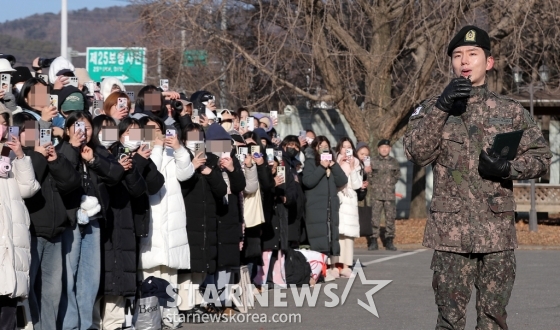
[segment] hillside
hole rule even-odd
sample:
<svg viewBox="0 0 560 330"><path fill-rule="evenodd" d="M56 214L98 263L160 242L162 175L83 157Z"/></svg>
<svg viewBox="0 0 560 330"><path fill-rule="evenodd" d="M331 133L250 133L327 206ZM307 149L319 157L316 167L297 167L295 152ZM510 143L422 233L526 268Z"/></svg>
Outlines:
<svg viewBox="0 0 560 330"><path fill-rule="evenodd" d="M91 10L84 9L68 12L68 46L80 52L84 52L86 47L101 46L113 47L126 46L135 46L134 42L141 32L141 27L138 23L138 14L134 6L99 8ZM51 57L59 55L60 49L60 14L46 13L48 14L38 14L21 19L0 23L0 52L14 55L17 60L17 65L23 65L30 66L33 59L38 56L45 57ZM85 64L85 57L79 57L72 60L75 66L82 68Z"/></svg>

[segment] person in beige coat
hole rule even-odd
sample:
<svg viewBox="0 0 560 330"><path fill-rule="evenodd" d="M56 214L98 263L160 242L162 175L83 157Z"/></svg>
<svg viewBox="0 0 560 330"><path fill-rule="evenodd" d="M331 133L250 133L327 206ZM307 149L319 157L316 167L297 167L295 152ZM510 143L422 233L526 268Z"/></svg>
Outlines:
<svg viewBox="0 0 560 330"><path fill-rule="evenodd" d="M31 197L40 189L40 185L35 179L34 173L30 157L24 155L18 136L9 135L8 128L11 124L11 114L1 105L0 110L0 149L3 155L0 161L0 329L15 329L16 321L16 310L18 299L27 298L29 290L30 244L30 235L29 230L30 220L28 212L23 199Z"/></svg>

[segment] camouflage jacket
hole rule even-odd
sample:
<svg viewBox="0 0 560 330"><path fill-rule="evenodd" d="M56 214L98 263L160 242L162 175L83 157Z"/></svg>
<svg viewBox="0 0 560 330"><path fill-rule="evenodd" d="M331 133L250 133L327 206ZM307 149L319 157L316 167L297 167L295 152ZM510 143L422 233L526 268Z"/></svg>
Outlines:
<svg viewBox="0 0 560 330"><path fill-rule="evenodd" d="M546 173L550 165L551 153L542 133L529 113L519 103L491 92L484 86L474 88L467 102L456 101L450 114L435 108L436 98L428 100L415 110L411 117L404 139L405 151L408 159L421 166L433 163L433 194L428 221L425 230L423 245L438 250L465 253L487 253L517 248L517 243L514 214L515 208L512 180L536 178ZM508 178L491 180L482 179L478 171L479 155L481 150L491 147L495 134L524 129L522 138Z"/></svg>
<svg viewBox="0 0 560 330"><path fill-rule="evenodd" d="M392 156L382 157L379 155L371 157L371 162L372 172L368 174L368 179L371 189L369 192L370 200L395 200L395 185L398 181L400 177L400 167L397 161Z"/></svg>

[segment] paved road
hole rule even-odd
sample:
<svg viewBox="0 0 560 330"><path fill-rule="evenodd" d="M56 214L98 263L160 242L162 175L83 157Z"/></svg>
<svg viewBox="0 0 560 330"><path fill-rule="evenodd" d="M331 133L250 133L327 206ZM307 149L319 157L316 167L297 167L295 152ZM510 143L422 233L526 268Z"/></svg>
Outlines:
<svg viewBox="0 0 560 330"><path fill-rule="evenodd" d="M257 307L251 313L264 313L270 318L276 313L300 313L302 323L243 323L187 325L186 328L217 329L339 329L347 330L354 329L414 330L423 329L434 329L437 312L431 287L432 272L429 268L432 254L431 250L402 251L396 252L355 250L355 254L365 265L364 272L368 280L393 280L373 296L379 315L379 319L357 304L357 299L367 302L364 293L374 287L370 285L362 285L359 279L356 279L345 304L332 308L324 307L324 302L332 300L322 291L316 307L295 307L291 293L287 290L288 307ZM521 250L516 252L517 260L517 276L513 293L508 308L508 322L511 329L560 329L560 251L529 251ZM474 329L476 322L475 297L474 292L468 308L467 329ZM348 279L336 280L339 290L332 290L341 294ZM269 299L271 306L274 298L270 294Z"/></svg>

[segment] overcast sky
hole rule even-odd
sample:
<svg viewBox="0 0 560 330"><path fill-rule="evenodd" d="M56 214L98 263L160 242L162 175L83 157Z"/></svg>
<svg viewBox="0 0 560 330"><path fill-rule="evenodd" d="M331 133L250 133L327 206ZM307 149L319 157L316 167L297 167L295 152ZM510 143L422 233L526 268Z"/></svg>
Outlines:
<svg viewBox="0 0 560 330"><path fill-rule="evenodd" d="M0 0L0 23L10 20L13 20L30 16L34 14L49 13L60 14L61 6L61 0ZM114 6L124 6L129 4L128 0L67 0L68 6L68 10L75 10L85 8L91 9L96 8L102 8Z"/></svg>

